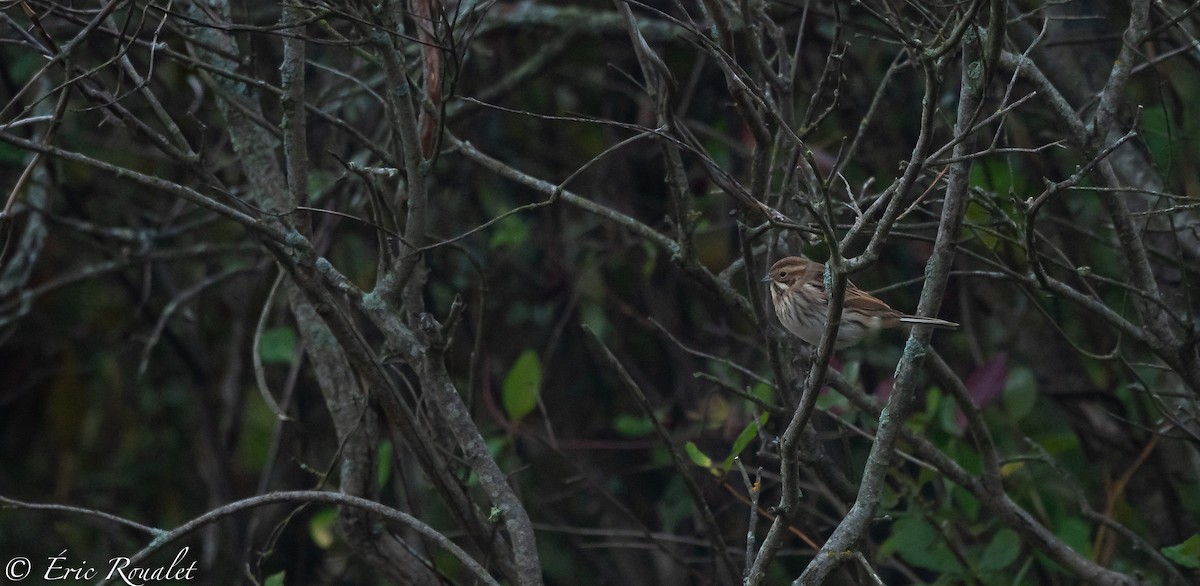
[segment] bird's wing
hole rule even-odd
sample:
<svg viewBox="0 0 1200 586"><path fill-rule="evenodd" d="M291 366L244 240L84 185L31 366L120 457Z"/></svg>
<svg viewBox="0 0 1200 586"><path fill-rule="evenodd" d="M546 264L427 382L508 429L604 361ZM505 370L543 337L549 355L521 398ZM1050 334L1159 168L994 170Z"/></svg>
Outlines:
<svg viewBox="0 0 1200 586"><path fill-rule="evenodd" d="M856 286L853 282L847 281L847 285L843 307L849 309L851 308L866 311L872 311L895 312L885 302L867 293ZM822 291L825 291L824 282L824 271L822 267L818 272L817 277L809 280L810 283ZM822 265L816 265L818 268Z"/></svg>
<svg viewBox="0 0 1200 586"><path fill-rule="evenodd" d="M889 312L893 310L884 302L877 298L872 296L853 285L848 283L843 307L847 309L856 309L871 312Z"/></svg>

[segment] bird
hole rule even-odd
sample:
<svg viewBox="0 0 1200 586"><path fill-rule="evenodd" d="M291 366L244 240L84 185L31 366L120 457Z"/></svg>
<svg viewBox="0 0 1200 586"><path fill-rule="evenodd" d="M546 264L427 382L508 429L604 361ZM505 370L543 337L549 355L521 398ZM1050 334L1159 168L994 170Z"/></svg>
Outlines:
<svg viewBox="0 0 1200 586"><path fill-rule="evenodd" d="M824 265L800 256L789 256L776 261L761 281L768 283L776 316L788 331L813 346L817 346L825 329L829 295L825 288ZM956 329L960 324L938 318L913 316L895 310L879 299L863 291L852 283L847 282L841 319L834 348L838 350L859 343L870 331L907 325L926 325L937 328Z"/></svg>

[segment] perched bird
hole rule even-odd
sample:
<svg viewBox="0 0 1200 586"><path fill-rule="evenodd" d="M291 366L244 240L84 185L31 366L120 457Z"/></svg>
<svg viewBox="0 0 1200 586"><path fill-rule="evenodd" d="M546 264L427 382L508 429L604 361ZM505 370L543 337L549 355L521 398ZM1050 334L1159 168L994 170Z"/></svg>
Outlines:
<svg viewBox="0 0 1200 586"><path fill-rule="evenodd" d="M779 259L761 281L768 282L776 315L787 330L813 346L818 345L825 328L829 296L824 284L824 265L798 256ZM941 319L912 316L896 311L880 300L861 290L851 283L847 283L842 314L834 349L840 349L856 344L871 330L896 327L905 324L917 324L950 329L957 328L959 324Z"/></svg>

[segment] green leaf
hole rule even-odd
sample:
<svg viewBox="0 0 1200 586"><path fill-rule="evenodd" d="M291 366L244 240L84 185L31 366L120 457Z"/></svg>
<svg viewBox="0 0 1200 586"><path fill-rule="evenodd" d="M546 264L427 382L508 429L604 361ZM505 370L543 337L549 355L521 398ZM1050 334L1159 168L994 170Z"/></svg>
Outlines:
<svg viewBox="0 0 1200 586"><path fill-rule="evenodd" d="M491 457L495 458L499 457L502 452L509 444L511 437L509 434L496 434L496 435L486 438L485 441L486 446Z"/></svg>
<svg viewBox="0 0 1200 586"><path fill-rule="evenodd" d="M666 531L674 531L679 525L694 518L695 512L694 503L685 483L680 475L672 475L672 479L667 484L657 502L656 508L658 512L659 525Z"/></svg>
<svg viewBox="0 0 1200 586"><path fill-rule="evenodd" d="M1172 144L1172 129L1177 128L1182 124L1180 120L1173 120L1167 110L1161 106L1152 106L1144 109L1141 116L1141 129L1139 136L1144 138L1145 143L1154 161L1162 168L1168 168L1172 167L1181 149Z"/></svg>
<svg viewBox="0 0 1200 586"><path fill-rule="evenodd" d="M656 442L650 450L649 455L649 463L651 467L665 467L672 466L674 461L672 451L662 444Z"/></svg>
<svg viewBox="0 0 1200 586"><path fill-rule="evenodd" d="M605 339L609 334L612 328L608 313L600 304L589 301L583 301L580 305L581 321L593 331L598 338Z"/></svg>
<svg viewBox="0 0 1200 586"><path fill-rule="evenodd" d="M1018 558L1020 550L1020 539L1012 529L1001 529L996 534L983 552L980 563L980 569L986 571L997 571L1005 568Z"/></svg>
<svg viewBox="0 0 1200 586"><path fill-rule="evenodd" d="M540 362L536 353L531 349L526 349L519 356L503 381L502 398L504 409L509 418L514 421L519 421L531 413L536 406L540 392L542 376Z"/></svg>
<svg viewBox="0 0 1200 586"><path fill-rule="evenodd" d="M1021 420L1031 413L1037 399L1037 388L1033 373L1030 369L1022 366L1015 366L1010 372L1006 381L1002 400L1009 415L1016 420Z"/></svg>
<svg viewBox="0 0 1200 586"><path fill-rule="evenodd" d="M264 586L285 586L285 571L281 571L277 573L267 577L263 582Z"/></svg>
<svg viewBox="0 0 1200 586"><path fill-rule="evenodd" d="M264 330L261 336L260 345L260 357L265 364L276 363L289 364L293 358L296 341L295 331L289 327L279 327Z"/></svg>
<svg viewBox="0 0 1200 586"><path fill-rule="evenodd" d="M951 400L948 397L941 400L937 406L937 420L939 428L943 431L949 434L957 437L962 436L964 432L963 423L959 421L958 416L959 410L955 401Z"/></svg>
<svg viewBox="0 0 1200 586"><path fill-rule="evenodd" d="M861 360L853 360L843 364L841 371L842 377L852 384L856 384L860 382L860 374L862 362Z"/></svg>
<svg viewBox="0 0 1200 586"><path fill-rule="evenodd" d="M1015 169L1012 160L989 160L980 164L973 165L970 174L970 186L990 191L1002 196L1009 193L1024 194L1027 190L1023 175L1019 169Z"/></svg>
<svg viewBox="0 0 1200 586"><path fill-rule="evenodd" d="M881 553L888 555L914 550L923 550L929 547L936 537L936 533L930 525L920 518L910 515L905 515L899 517L892 526L890 535L881 546Z"/></svg>
<svg viewBox="0 0 1200 586"><path fill-rule="evenodd" d="M260 471L266 466L272 440L276 432L277 416L266 404L257 393L251 393L249 398L245 403L242 414L241 433L235 448L235 462L246 470Z"/></svg>
<svg viewBox="0 0 1200 586"><path fill-rule="evenodd" d="M315 513L309 522L309 533L311 538L316 545L322 549L327 549L333 545L335 538L336 508L330 507L321 510Z"/></svg>
<svg viewBox="0 0 1200 586"><path fill-rule="evenodd" d="M766 403L773 402L775 394L773 388L765 383L759 382L754 385L749 391L749 393Z"/></svg>
<svg viewBox="0 0 1200 586"><path fill-rule="evenodd" d="M992 219L989 210L975 201L970 201L967 207L967 218L968 222L966 229L988 249L994 247L998 238L993 231L978 228L978 226L987 225Z"/></svg>
<svg viewBox="0 0 1200 586"><path fill-rule="evenodd" d="M529 237L529 226L522 218L514 214L503 219L495 224L490 243L491 248L496 249L505 246L518 246L525 243Z"/></svg>
<svg viewBox="0 0 1200 586"><path fill-rule="evenodd" d="M649 417L643 416L640 417L622 413L616 416L613 423L613 429L619 434L626 437L643 437L653 432L654 428L653 422Z"/></svg>
<svg viewBox="0 0 1200 586"><path fill-rule="evenodd" d="M1082 450L1078 435L1070 431L1063 431L1057 433L1049 432L1040 437L1038 442L1046 452L1052 456L1058 456Z"/></svg>
<svg viewBox="0 0 1200 586"><path fill-rule="evenodd" d="M378 486L381 490L385 486L391 475L393 447L390 441L385 440L380 445L378 450L377 479Z"/></svg>
<svg viewBox="0 0 1200 586"><path fill-rule="evenodd" d="M899 519L892 527L892 534L884 543L880 549L885 553L895 553L913 565L923 568L940 572L953 572L961 568L945 544L939 537L936 529L922 518L914 516L906 516Z"/></svg>
<svg viewBox="0 0 1200 586"><path fill-rule="evenodd" d="M1082 555L1086 556L1090 556L1092 547L1091 535L1091 527L1088 523L1077 517L1068 517L1059 522L1055 530L1055 534L1076 551Z"/></svg>
<svg viewBox="0 0 1200 586"><path fill-rule="evenodd" d="M1162 554L1175 563L1188 568L1200 568L1200 534L1195 534L1183 542L1176 545L1162 548Z"/></svg>
<svg viewBox="0 0 1200 586"><path fill-rule="evenodd" d="M768 413L763 413L755 420L753 420L746 425L734 442L730 452L722 464L722 470L726 473L730 469L735 458L748 446L751 441L757 437L758 429L765 424L768 418Z"/></svg>
<svg viewBox="0 0 1200 586"><path fill-rule="evenodd" d="M10 164L14 165L22 163L24 160L24 153L15 147L6 143L4 144L0 144L0 164Z"/></svg>
<svg viewBox="0 0 1200 586"><path fill-rule="evenodd" d="M819 394L816 403L819 410L823 412L830 411L834 413L845 412L849 412L853 413L849 399L840 393L829 392Z"/></svg>
<svg viewBox="0 0 1200 586"><path fill-rule="evenodd" d="M955 507L968 521L975 521L979 518L980 510L980 504L977 498L970 492L956 485L952 485L950 491Z"/></svg>
<svg viewBox="0 0 1200 586"><path fill-rule="evenodd" d="M643 250L646 256L645 260L641 269L643 277L649 278L653 273L656 267L658 249L645 240L643 243Z"/></svg>
<svg viewBox="0 0 1200 586"><path fill-rule="evenodd" d="M941 389L937 387L931 387L925 393L925 409L910 416L905 424L907 426L915 432L923 433L930 423L935 421L941 404L943 395Z"/></svg>
<svg viewBox="0 0 1200 586"><path fill-rule="evenodd" d="M895 488L888 483L883 484L879 507L880 511L879 516L883 517L895 511L899 504L900 500Z"/></svg>
<svg viewBox="0 0 1200 586"><path fill-rule="evenodd" d="M706 455L698 448L694 442L688 441L685 445L685 450L692 461L699 466L712 469L713 464L712 459Z"/></svg>

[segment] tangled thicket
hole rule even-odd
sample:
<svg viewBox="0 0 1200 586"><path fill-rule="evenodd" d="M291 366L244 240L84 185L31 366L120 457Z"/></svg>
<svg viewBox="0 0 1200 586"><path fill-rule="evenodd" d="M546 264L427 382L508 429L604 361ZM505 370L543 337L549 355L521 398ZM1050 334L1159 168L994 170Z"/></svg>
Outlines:
<svg viewBox="0 0 1200 586"><path fill-rule="evenodd" d="M92 564L119 555L161 564L187 544L208 583L782 583L1195 583L1200 560L1198 457L1200 218L1197 5L1182 2L824 1L523 2L406 0L262 3L109 1L85 4L18 0L0 4L0 242L0 557L48 557L64 549ZM835 299L849 279L903 311L961 321L958 332L886 334L844 351L804 348L777 325L760 279L772 260L798 252L826 262Z"/></svg>

